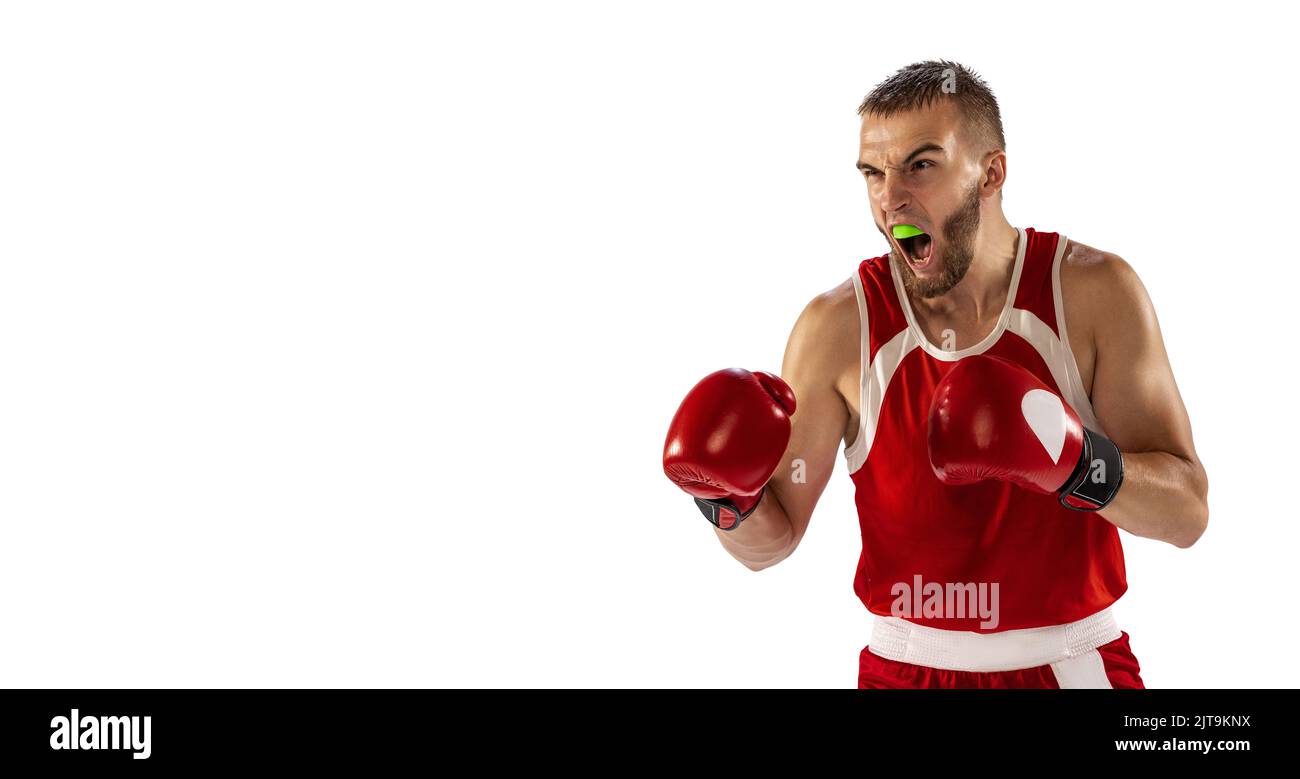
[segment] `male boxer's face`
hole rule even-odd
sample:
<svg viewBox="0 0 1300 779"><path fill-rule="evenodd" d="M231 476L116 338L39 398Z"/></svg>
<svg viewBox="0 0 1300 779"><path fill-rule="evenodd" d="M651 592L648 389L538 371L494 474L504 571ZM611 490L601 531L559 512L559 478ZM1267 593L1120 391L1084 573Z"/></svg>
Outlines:
<svg viewBox="0 0 1300 779"><path fill-rule="evenodd" d="M945 294L961 281L973 260L976 234L980 225L982 153L972 147L962 129L959 113L950 103L942 102L929 107L885 118L868 115L863 118L858 166L866 180L874 221L891 245L891 253L907 290L925 299ZM901 240L892 237L893 225L912 224L926 234Z"/></svg>

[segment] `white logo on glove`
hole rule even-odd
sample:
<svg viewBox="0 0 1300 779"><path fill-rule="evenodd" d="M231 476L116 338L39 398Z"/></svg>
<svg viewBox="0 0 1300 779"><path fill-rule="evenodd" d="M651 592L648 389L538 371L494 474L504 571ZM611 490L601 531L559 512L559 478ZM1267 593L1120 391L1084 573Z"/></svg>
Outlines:
<svg viewBox="0 0 1300 779"><path fill-rule="evenodd" d="M1058 461L1063 449L1067 430L1067 420L1062 401L1055 393L1041 389L1033 389L1026 393L1022 399L1021 408L1024 418L1054 463Z"/></svg>

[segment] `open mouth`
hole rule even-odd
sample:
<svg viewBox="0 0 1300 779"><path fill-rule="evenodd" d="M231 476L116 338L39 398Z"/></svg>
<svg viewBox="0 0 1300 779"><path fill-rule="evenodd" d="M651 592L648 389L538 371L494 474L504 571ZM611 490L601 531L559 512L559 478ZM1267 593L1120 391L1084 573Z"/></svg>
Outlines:
<svg viewBox="0 0 1300 779"><path fill-rule="evenodd" d="M895 225L891 231L898 246L908 264L915 270L923 270L929 267L933 258L933 240L929 233L914 225Z"/></svg>

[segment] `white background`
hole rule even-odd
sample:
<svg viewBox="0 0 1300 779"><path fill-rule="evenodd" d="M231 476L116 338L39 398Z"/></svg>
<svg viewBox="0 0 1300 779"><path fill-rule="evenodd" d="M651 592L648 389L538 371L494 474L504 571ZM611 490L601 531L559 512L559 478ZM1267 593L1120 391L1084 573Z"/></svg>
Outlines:
<svg viewBox="0 0 1300 779"><path fill-rule="evenodd" d="M1272 3L1150 9L1145 5L551 3L67 3L5 5L0 32L0 686L852 687L870 623L851 586L861 541L842 459L802 545L791 559L756 575L729 558L688 499L661 475L662 436L681 396L702 374L731 365L778 371L788 329L809 298L847 278L860 259L884 252L855 163L858 102L874 84L915 59L954 58L983 73L1002 102L1010 163L1005 205L1012 224L1061 232L1127 258L1152 295L1211 483L1211 528L1189 551L1126 535L1130 591L1115 608L1152 687L1296 686L1295 293L1294 21Z"/></svg>

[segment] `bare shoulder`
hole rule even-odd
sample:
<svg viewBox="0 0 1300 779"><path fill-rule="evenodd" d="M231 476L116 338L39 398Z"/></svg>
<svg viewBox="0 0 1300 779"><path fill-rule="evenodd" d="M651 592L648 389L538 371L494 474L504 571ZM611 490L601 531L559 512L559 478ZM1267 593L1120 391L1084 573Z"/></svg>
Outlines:
<svg viewBox="0 0 1300 779"><path fill-rule="evenodd" d="M1136 270L1125 259L1114 253L1098 249L1070 239L1061 267L1061 284L1063 300L1070 328L1080 326L1097 335L1119 328L1128 329L1140 323L1154 323L1154 310Z"/></svg>
<svg viewBox="0 0 1300 779"><path fill-rule="evenodd" d="M846 367L845 362L856 358L859 340L859 316L857 298L851 278L836 286L814 297L805 307L791 333L786 352L786 362L797 368L814 370L828 380L834 381L838 374Z"/></svg>
<svg viewBox="0 0 1300 779"><path fill-rule="evenodd" d="M1061 271L1063 293L1068 296L1081 294L1090 295L1108 292L1114 294L1140 288L1140 281L1133 267L1119 255L1092 247L1074 240L1068 240Z"/></svg>
<svg viewBox="0 0 1300 779"><path fill-rule="evenodd" d="M855 322L858 316L857 299L851 277L833 288L814 297L807 305L801 319L806 317L812 325L822 327L832 327L836 325L842 325L851 320Z"/></svg>
<svg viewBox="0 0 1300 779"><path fill-rule="evenodd" d="M856 343L859 317L857 298L851 278L833 288L816 296L806 305L797 322L792 337L796 335L822 343L836 343L841 342Z"/></svg>

